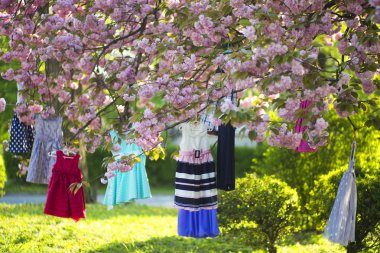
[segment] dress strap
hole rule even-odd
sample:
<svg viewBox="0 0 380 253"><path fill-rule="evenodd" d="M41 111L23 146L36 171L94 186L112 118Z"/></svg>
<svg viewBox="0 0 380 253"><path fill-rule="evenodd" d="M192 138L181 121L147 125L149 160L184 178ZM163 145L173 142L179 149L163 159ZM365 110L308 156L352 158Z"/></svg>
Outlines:
<svg viewBox="0 0 380 253"><path fill-rule="evenodd" d="M351 172L355 173L354 172L355 159L356 147L356 142L354 139L352 142L351 153L350 157L349 166L351 168Z"/></svg>

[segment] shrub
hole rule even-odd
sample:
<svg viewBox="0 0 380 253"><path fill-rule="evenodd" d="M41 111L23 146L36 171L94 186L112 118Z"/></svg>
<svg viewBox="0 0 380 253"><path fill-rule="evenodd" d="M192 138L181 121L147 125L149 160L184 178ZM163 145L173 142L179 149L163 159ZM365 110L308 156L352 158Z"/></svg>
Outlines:
<svg viewBox="0 0 380 253"><path fill-rule="evenodd" d="M264 154L264 158L262 163L252 165L252 170L259 175L273 175L282 180L297 191L300 201L302 216L298 225L305 231L315 231L316 227L316 223L320 222L319 218L313 219L318 212L318 209L310 208L309 202L314 200L310 193L316 188L315 184L321 176L337 170L343 167L347 168L350 152L351 142L353 137L352 128L348 120L342 119L331 113L328 114L329 121L329 141L327 146L319 148L317 152L313 153L300 153L290 150L273 147L268 148ZM357 133L356 167L362 170L371 170L380 163L379 138L379 131L365 127L360 129ZM352 117L356 125L360 126L364 125L365 119L364 115L357 115Z"/></svg>
<svg viewBox="0 0 380 253"><path fill-rule="evenodd" d="M248 174L243 178L236 180L236 190L228 192L223 192L220 196L218 211L219 213L219 222L223 229L223 233L238 237L245 243L254 246L266 248L271 252L276 252L276 242L284 235L291 232L299 209L297 192L285 183L273 177L267 176L260 178L253 174Z"/></svg>
<svg viewBox="0 0 380 253"><path fill-rule="evenodd" d="M0 150L0 197L4 195L4 188L6 180L6 171L5 164L2 153Z"/></svg>

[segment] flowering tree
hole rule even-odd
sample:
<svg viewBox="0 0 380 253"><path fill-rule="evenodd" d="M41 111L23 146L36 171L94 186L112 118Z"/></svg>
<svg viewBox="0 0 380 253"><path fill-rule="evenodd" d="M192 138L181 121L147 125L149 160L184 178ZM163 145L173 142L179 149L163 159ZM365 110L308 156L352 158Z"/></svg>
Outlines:
<svg viewBox="0 0 380 253"><path fill-rule="evenodd" d="M295 149L304 137L312 147L326 145L328 124L323 117L323 112L333 108L343 118L362 111L370 113L366 124L380 128L376 98L376 91L380 84L379 69L379 44L380 0L354 0L350 1L336 0L275 0L259 1L227 0L214 1L158 0L110 0L104 1L64 0L48 1L44 0L24 1L0 0L0 34L10 38L9 51L2 54L2 60L8 63L15 59L21 63L20 69L7 69L2 78L16 81L23 86L21 93L25 100L15 108L23 122L31 124L35 114L40 113L45 117L60 115L64 117L64 138L75 147L78 139L83 140L89 153L110 141L105 132L111 128L129 130L129 134L147 152L162 143L162 132L201 113L213 111L215 124L231 120L235 126L240 126L255 141L267 141L270 145ZM295 120L304 117L305 134L293 132ZM306 100L312 104L306 109L299 109L300 102ZM229 98L233 92L241 102L234 104ZM223 69L223 73L215 74L218 66ZM0 109L6 103L0 100Z"/></svg>

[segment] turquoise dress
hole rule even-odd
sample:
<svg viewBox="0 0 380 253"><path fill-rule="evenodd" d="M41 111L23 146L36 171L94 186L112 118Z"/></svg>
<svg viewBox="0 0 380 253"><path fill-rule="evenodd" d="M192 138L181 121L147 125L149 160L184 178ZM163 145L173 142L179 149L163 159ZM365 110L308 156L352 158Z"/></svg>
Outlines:
<svg viewBox="0 0 380 253"><path fill-rule="evenodd" d="M113 156L134 154L138 155L141 160L139 163L135 163L133 169L127 172L115 172L116 175L108 180L108 183L104 199L104 204L108 206L108 209L112 209L114 205L122 203L126 203L132 200L137 199L143 199L151 197L151 193L147 175L145 167L146 161L146 157L142 150L139 146L134 143L128 145L125 140L120 137L117 132L112 130L110 133L113 143L119 145L118 140L121 139L121 143L120 144L121 150L117 152L113 152Z"/></svg>

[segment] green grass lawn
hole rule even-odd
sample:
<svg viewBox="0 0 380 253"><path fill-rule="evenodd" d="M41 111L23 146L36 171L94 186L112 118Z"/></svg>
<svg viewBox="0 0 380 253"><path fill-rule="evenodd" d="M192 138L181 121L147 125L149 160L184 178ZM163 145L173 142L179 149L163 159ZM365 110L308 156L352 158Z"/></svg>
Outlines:
<svg viewBox="0 0 380 253"><path fill-rule="evenodd" d="M108 212L105 206L98 204L87 205L87 218L76 223L69 219L65 219L48 216L43 214L43 205L29 204L16 205L0 204L0 252L26 252L30 253L39 252L113 252L203 252L263 252L261 251L253 251L250 247L242 245L228 237L219 237L215 239L195 239L176 236L176 209L156 208L131 204L116 207ZM313 253L330 252L344 252L338 247L326 241L321 236L311 235L306 239L295 241L294 238L285 240L281 243L279 249L279 253L292 252L309 252Z"/></svg>

